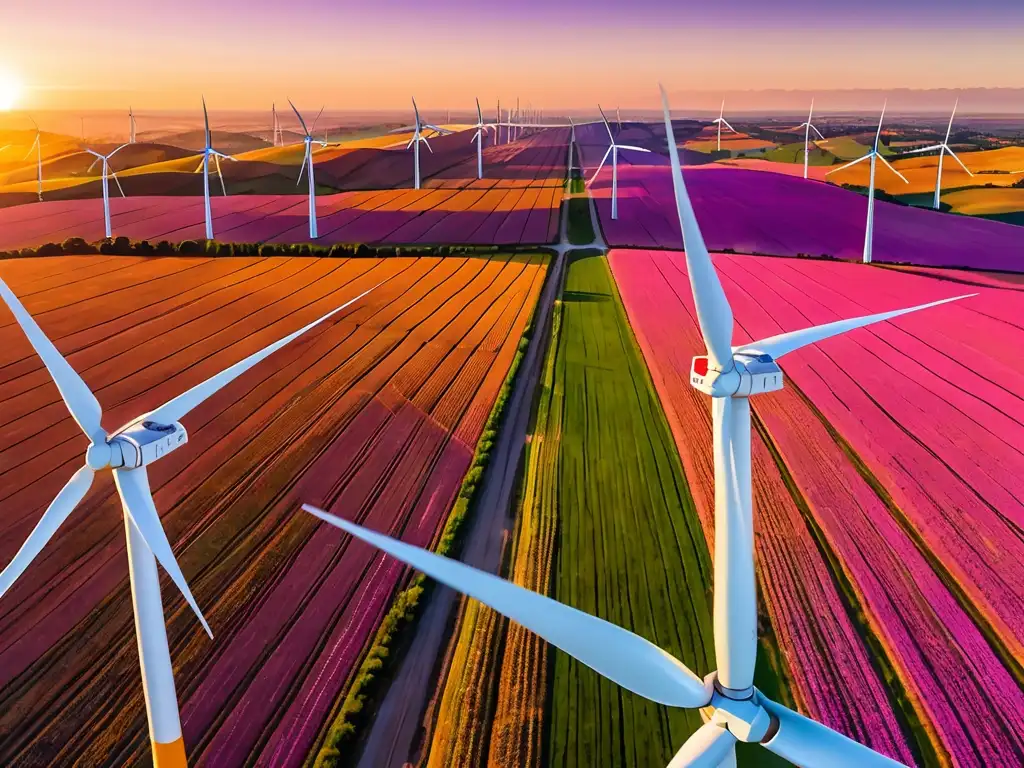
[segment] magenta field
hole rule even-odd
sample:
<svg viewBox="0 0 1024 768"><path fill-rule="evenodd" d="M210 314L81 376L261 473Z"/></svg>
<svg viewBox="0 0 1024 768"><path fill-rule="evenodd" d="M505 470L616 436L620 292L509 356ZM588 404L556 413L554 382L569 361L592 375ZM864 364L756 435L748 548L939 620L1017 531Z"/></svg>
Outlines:
<svg viewBox="0 0 1024 768"><path fill-rule="evenodd" d="M837 338L787 356L781 363L788 381L785 390L753 399L755 519L761 591L778 645L789 665L797 697L811 714L894 755L909 758L893 718L892 695L905 699L900 712L938 752L960 765L1017 766L1024 760L1024 696L1020 685L1024 630L1024 425L1024 361L1007 350L1024 348L1024 331L1019 318L1024 286L1010 276L908 270L808 259L764 259L719 254L714 258L737 319L736 344L822 322L973 292L979 296ZM711 446L708 408L688 384L689 359L702 351L682 252L619 250L611 253L611 264L625 304L670 421L708 534L712 499L710 466L701 458ZM893 673L888 684L872 655ZM780 471L790 478L791 488L782 485Z"/></svg>
<svg viewBox="0 0 1024 768"><path fill-rule="evenodd" d="M821 182L777 174L728 167L706 166L686 168L687 186L709 249L779 256L825 256L846 260L859 260L862 256L867 201L864 196ZM880 262L1007 271L1024 271L1024 230L1009 224L886 203L876 202L874 260ZM619 217L610 219L611 169L606 167L592 185L604 238L613 247L677 248L682 245L667 159L657 154L623 153L620 158L618 186Z"/></svg>

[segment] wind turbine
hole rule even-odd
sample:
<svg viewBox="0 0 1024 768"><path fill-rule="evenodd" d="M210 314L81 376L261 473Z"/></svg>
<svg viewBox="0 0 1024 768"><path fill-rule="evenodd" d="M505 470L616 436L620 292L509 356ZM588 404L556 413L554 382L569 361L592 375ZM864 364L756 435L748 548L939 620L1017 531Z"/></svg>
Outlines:
<svg viewBox="0 0 1024 768"><path fill-rule="evenodd" d="M272 103L272 145L276 147L283 146L284 144L283 131L279 117L276 111L276 103Z"/></svg>
<svg viewBox="0 0 1024 768"><path fill-rule="evenodd" d="M782 389L783 373L775 362L780 356L841 333L956 299L947 299L916 307L831 323L784 334L733 348L733 315L701 235L684 183L669 114L667 95L661 90L677 206L684 239L685 256L699 324L708 355L693 358L690 384L713 398L715 496L714 620L715 652L721 668L702 679L668 653L632 632L482 571L368 530L305 504L303 509L512 619L617 684L656 703L682 708L714 710L705 724L686 741L670 763L670 768L735 765L736 742L758 743L779 756L807 768L883 768L900 764L770 699L752 685L757 646L757 623L751 487L749 395Z"/></svg>
<svg viewBox="0 0 1024 768"><path fill-rule="evenodd" d="M922 148L909 151L903 154L915 154L939 150L935 192L934 197L933 208L937 210L940 208L941 184L944 155L947 153L960 164L961 167L973 178L973 174L959 158L948 145L952 126L958 104L958 99L956 99L945 137L942 143Z"/></svg>
<svg viewBox="0 0 1024 768"><path fill-rule="evenodd" d="M129 144L134 144L137 140L136 135L137 123L131 105L129 111Z"/></svg>
<svg viewBox="0 0 1024 768"><path fill-rule="evenodd" d="M297 182L297 186L301 181L303 170L308 167L307 175L309 203L309 234L311 239L318 239L315 184L312 153L312 146L314 142L319 143L322 147L326 146L326 142L317 141L313 137L313 132L320 117L323 113L325 107L322 107L314 121L311 129L307 128L303 118L290 99L289 103L299 120L304 132L304 156Z"/></svg>
<svg viewBox="0 0 1024 768"><path fill-rule="evenodd" d="M112 233L109 194L109 178L113 177L122 196L125 197L124 193L116 174L110 168L108 160L131 143L129 142L118 147L106 156L86 147L85 152L92 155L96 158L88 170L90 173L98 162L102 162L102 185L105 231L105 238L112 238Z"/></svg>
<svg viewBox="0 0 1024 768"><path fill-rule="evenodd" d="M470 141L476 141L477 145L478 180L483 178L482 150L483 133L486 126L483 121L481 108L478 97L476 99L476 104L478 116L478 121L474 138Z"/></svg>
<svg viewBox="0 0 1024 768"><path fill-rule="evenodd" d="M812 123L814 100L812 97L811 104L807 121L799 126L805 128L804 166L804 173L803 178L807 180L809 173L809 157L810 131L813 130L824 142L825 138L820 132Z"/></svg>
<svg viewBox="0 0 1024 768"><path fill-rule="evenodd" d="M163 568L212 638L212 633L193 596L171 548L153 500L146 467L187 443L187 432L179 421L196 407L265 358L366 295L367 291L295 332L248 357L166 403L108 434L102 426L102 407L88 387L42 331L7 285L0 279L0 293L52 377L69 411L90 441L83 464L54 499L17 554L0 575L0 597L11 587L87 494L97 471L112 470L124 516L131 588L142 677L154 762L158 766L186 766L186 761L172 667L165 626L157 563Z"/></svg>
<svg viewBox="0 0 1024 768"><path fill-rule="evenodd" d="M202 152L202 160L196 172L202 171L204 184L205 232L207 240L212 240L214 236L209 184L209 162L211 155L214 159L216 169L222 188L222 194L226 196L226 188L221 170L220 158L236 161L233 157L219 152L212 147L211 135L205 98L202 98L205 128L205 146Z"/></svg>
<svg viewBox="0 0 1024 768"><path fill-rule="evenodd" d="M876 159L880 159L888 168L906 183L910 184L908 180L887 161L878 151L883 120L887 104L887 99L884 103L874 143L871 150L865 155L826 174L827 176L855 165L870 158L870 169L868 203L866 228L863 255L863 263L872 263L873 238L874 195L875 189Z"/></svg>
<svg viewBox="0 0 1024 768"><path fill-rule="evenodd" d="M497 101L496 117L496 121L495 125L496 129L495 143L501 145L500 136L501 117L500 98Z"/></svg>
<svg viewBox="0 0 1024 768"><path fill-rule="evenodd" d="M721 104L721 105L719 118L715 119L712 124L717 124L718 127L717 132L717 150L721 151L721 142L722 126L725 126L734 133L738 133L724 118L724 99Z"/></svg>
<svg viewBox="0 0 1024 768"><path fill-rule="evenodd" d="M414 133L406 148L412 147L414 155L414 189L421 189L420 163L419 160L420 155L419 146L420 142L424 143L432 155L433 151L429 144L428 140L422 134L422 127L434 128L434 126L421 123L419 111L414 98L412 100L415 116Z"/></svg>
<svg viewBox="0 0 1024 768"><path fill-rule="evenodd" d="M42 170L41 147L41 134L38 124L30 115L29 118L35 127L36 131L35 139L22 160L27 160L35 149L37 156L37 195L40 202L43 200L43 183Z"/></svg>
<svg viewBox="0 0 1024 768"><path fill-rule="evenodd" d="M635 146L617 144L614 137L607 118L602 108L598 105L599 110L610 140L610 145L597 169L587 185L592 184L600 172L609 156L612 158L612 191L611 216L613 220L618 218L617 195L617 159L619 150L625 150L649 153L651 150Z"/></svg>

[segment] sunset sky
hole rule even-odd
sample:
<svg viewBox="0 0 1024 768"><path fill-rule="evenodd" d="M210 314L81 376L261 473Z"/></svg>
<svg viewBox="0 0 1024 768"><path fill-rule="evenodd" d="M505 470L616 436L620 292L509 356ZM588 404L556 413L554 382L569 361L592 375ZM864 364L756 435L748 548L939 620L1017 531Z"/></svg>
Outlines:
<svg viewBox="0 0 1024 768"><path fill-rule="evenodd" d="M90 0L5 0L0 51L0 98L5 79L19 84L16 109L119 109L130 103L139 110L192 108L201 92L220 109L256 109L286 97L343 108L385 109L405 106L412 92L422 105L465 110L477 94L486 103L518 95L549 108L589 106L596 101L636 108L655 107L659 79L675 92L687 92L695 109L712 108L723 91L794 89L826 94L841 88L1024 87L1024 0L858 0L841 4L810 0L513 0L509 2L393 0Z"/></svg>

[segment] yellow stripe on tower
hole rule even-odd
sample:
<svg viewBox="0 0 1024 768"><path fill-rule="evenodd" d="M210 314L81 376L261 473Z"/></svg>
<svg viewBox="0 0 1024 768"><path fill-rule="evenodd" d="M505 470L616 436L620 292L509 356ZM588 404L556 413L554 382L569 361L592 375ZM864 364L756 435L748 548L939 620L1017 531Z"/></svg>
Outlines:
<svg viewBox="0 0 1024 768"><path fill-rule="evenodd" d="M154 763L154 768L187 768L187 763L184 745L183 738L179 737L176 741L169 743L152 742L152 751Z"/></svg>

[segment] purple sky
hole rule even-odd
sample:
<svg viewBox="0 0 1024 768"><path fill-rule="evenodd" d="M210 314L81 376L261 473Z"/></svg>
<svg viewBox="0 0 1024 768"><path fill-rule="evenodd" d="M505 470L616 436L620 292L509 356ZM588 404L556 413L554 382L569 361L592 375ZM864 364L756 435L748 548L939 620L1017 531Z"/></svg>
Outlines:
<svg viewBox="0 0 1024 768"><path fill-rule="evenodd" d="M431 108L467 108L477 94L486 103L519 96L550 108L589 106L598 99L625 107L655 107L657 81L686 96L696 110L712 108L723 91L791 89L820 93L822 109L828 110L828 92L851 88L1024 87L1024 0L855 0L841 4L817 0L614 0L515 0L511 2L367 0L89 0L6 0L0 65L24 84L22 106L37 108L119 108L129 102L141 109L190 107L201 90L222 109L256 108L290 95L298 101L364 108L404 107L411 92Z"/></svg>

